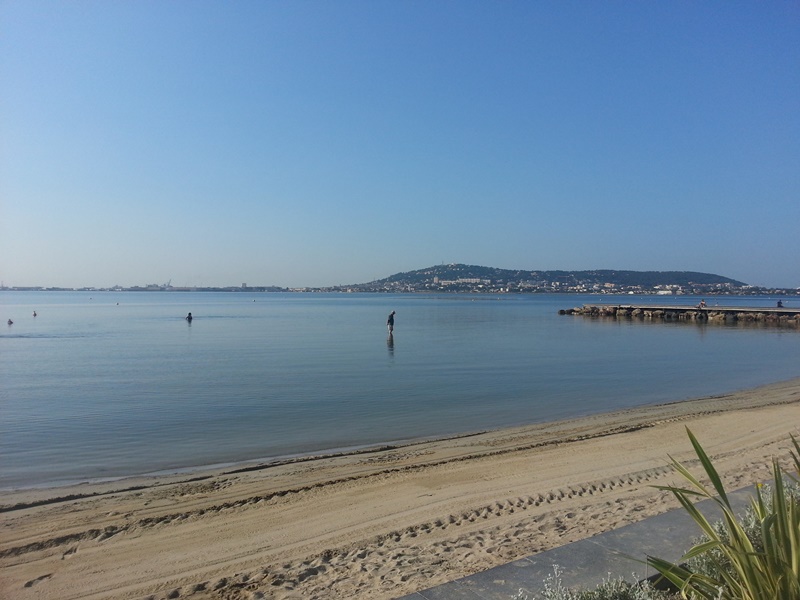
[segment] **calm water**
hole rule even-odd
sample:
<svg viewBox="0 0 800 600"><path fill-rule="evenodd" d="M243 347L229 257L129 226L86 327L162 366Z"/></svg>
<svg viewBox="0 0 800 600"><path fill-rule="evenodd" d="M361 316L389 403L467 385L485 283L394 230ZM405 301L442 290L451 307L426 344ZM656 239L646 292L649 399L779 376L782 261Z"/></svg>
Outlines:
<svg viewBox="0 0 800 600"><path fill-rule="evenodd" d="M715 394L800 376L800 333L796 330L597 320L557 315L557 310L599 300L590 296L363 295L211 293L5 292L0 298L0 488L47 485L289 455L540 422L634 406ZM724 299L725 304L774 306L774 300L762 298ZM394 340L388 340L384 321L391 310L397 310ZM624 296L616 302L664 302L664 298ZM667 300L695 305L699 299L686 297ZM196 319L189 325L183 318L190 310Z"/></svg>

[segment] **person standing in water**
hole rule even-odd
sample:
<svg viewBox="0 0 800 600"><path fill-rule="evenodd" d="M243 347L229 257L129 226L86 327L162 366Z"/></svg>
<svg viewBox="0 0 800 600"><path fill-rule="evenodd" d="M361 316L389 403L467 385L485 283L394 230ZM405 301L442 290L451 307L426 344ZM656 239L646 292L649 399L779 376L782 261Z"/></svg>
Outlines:
<svg viewBox="0 0 800 600"><path fill-rule="evenodd" d="M387 325L389 334L392 334L393 330L394 323L394 319L395 311L392 311L389 315L387 321Z"/></svg>
<svg viewBox="0 0 800 600"><path fill-rule="evenodd" d="M191 323L193 318L191 312L189 312L185 319L187 322Z"/></svg>

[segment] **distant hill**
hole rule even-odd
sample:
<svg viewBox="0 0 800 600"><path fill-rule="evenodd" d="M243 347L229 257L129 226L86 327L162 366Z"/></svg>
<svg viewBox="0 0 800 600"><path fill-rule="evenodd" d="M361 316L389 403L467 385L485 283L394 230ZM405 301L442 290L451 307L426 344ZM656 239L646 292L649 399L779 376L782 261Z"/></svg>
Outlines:
<svg viewBox="0 0 800 600"><path fill-rule="evenodd" d="M675 286L688 287L717 285L721 286L742 287L748 285L743 282L715 274L687 271L632 271L628 270L540 271L514 270L462 264L447 264L396 274L381 280L361 285L404 285L421 286L433 283L435 279L441 281L455 281L469 279L489 280L493 283L547 283L558 282L562 285L570 287L582 284L588 286L610 284L622 287L634 287L653 288L657 286Z"/></svg>

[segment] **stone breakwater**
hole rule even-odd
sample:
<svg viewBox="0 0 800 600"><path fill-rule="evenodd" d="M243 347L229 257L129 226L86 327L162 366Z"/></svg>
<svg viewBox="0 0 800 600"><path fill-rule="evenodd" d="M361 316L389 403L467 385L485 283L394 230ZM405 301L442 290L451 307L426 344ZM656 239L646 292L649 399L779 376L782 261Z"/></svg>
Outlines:
<svg viewBox="0 0 800 600"><path fill-rule="evenodd" d="M558 310L560 315L577 315L597 318L634 319L661 321L679 321L705 323L736 324L757 324L800 328L800 309L724 307L717 306L711 307L624 305L595 304L569 309Z"/></svg>

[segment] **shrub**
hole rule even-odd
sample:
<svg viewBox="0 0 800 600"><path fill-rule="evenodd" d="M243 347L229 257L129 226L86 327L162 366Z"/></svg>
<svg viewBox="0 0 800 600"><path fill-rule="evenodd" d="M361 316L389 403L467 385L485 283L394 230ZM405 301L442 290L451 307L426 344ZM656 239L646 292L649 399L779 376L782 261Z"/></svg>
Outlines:
<svg viewBox="0 0 800 600"><path fill-rule="evenodd" d="M796 488L797 479L788 486L777 460L773 459L774 491L769 492L759 485L747 516L740 522L734 513L721 480L707 455L690 430L686 430L706 475L713 486L713 492L691 474L685 466L672 458L672 465L692 487L657 486L673 493L703 532L704 537L689 550L678 564L649 556L647 562L679 589L683 597L714 600L800 599L800 503L791 490ZM712 499L723 511L723 520L716 525L710 523L694 505L692 499ZM792 455L796 472L800 477L800 444L792 437L795 451Z"/></svg>
<svg viewBox="0 0 800 600"><path fill-rule="evenodd" d="M688 561L687 568L694 573L714 576L719 568L724 568L727 572L733 573L733 567L719 548L713 548L707 552L694 557ZM764 548L761 536L761 521L752 506L748 506L744 514L738 518L745 534L752 544L756 552L763 552ZM800 482L790 480L784 482L784 490L787 502L800 503ZM770 513L773 502L772 498L773 490L767 483L760 486L765 505ZM719 520L714 522L712 526L719 538L730 543L724 521ZM703 535L694 541L695 545L711 541L708 536Z"/></svg>
<svg viewBox="0 0 800 600"><path fill-rule="evenodd" d="M554 568L554 574L548 577L544 582L544 589L541 596L529 596L525 590L521 589L511 600L532 600L536 599L547 600L670 600L674 595L654 588L646 581L635 583L628 583L621 578L605 580L594 589L581 589L575 590L564 587L560 577L561 573L557 564Z"/></svg>

